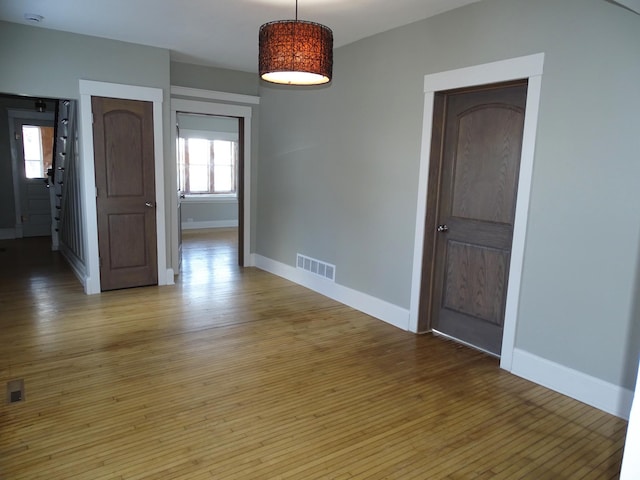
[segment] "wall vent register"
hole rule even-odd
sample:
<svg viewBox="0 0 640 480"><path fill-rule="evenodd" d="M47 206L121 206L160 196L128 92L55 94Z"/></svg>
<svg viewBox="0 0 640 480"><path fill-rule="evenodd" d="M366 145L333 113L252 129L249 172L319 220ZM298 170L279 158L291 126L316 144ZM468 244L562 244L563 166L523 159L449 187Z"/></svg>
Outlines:
<svg viewBox="0 0 640 480"><path fill-rule="evenodd" d="M7 383L7 403L15 403L20 402L25 400L24 392L24 382L23 378L18 380L14 380Z"/></svg>
<svg viewBox="0 0 640 480"><path fill-rule="evenodd" d="M335 281L335 274L336 266L331 264L299 254L297 254L297 262L296 264L297 268L307 271L313 274L332 281Z"/></svg>

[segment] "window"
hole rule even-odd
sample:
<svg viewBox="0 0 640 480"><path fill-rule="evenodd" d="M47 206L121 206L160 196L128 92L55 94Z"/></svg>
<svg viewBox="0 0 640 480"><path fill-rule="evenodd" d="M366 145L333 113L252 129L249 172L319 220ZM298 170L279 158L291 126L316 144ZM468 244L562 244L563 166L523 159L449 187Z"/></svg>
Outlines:
<svg viewBox="0 0 640 480"><path fill-rule="evenodd" d="M181 191L186 194L236 194L236 170L238 150L238 141L214 140L202 138L180 138L178 140L179 174L179 186Z"/></svg>
<svg viewBox="0 0 640 480"><path fill-rule="evenodd" d="M22 125L22 134L24 158L24 162L26 178L45 178L48 169L52 166L53 132L53 127L45 127L29 125Z"/></svg>

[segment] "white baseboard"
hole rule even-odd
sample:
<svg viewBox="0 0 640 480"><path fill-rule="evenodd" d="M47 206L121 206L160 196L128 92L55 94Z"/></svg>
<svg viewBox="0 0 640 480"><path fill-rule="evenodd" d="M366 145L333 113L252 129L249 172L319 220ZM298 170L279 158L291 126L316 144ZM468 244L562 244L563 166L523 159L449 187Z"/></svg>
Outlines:
<svg viewBox="0 0 640 480"><path fill-rule="evenodd" d="M86 267L81 261L65 244L61 244L59 250L61 254L65 259L72 270L74 274L78 279L83 287L84 291L87 292L87 286Z"/></svg>
<svg viewBox="0 0 640 480"><path fill-rule="evenodd" d="M175 283L175 276L174 271L171 267L166 270L166 277L165 285L174 285Z"/></svg>
<svg viewBox="0 0 640 480"><path fill-rule="evenodd" d="M629 390L516 348L513 354L513 360L511 373L604 411L624 419L629 418L634 393ZM253 253L249 261L256 267L289 280L404 330L409 330L409 310L397 306L355 290L345 287L302 270Z"/></svg>
<svg viewBox="0 0 640 480"><path fill-rule="evenodd" d="M0 240L6 240L13 239L17 238L15 228L3 228L1 229L0 230Z"/></svg>
<svg viewBox="0 0 640 480"><path fill-rule="evenodd" d="M330 298L383 321L403 330L409 330L409 310L405 309L364 293L340 285L308 272L256 254L252 257L252 263L258 268L279 276L310 289Z"/></svg>
<svg viewBox="0 0 640 480"><path fill-rule="evenodd" d="M633 399L634 392L624 388L607 382L516 348L513 354L513 360L511 373L563 394L611 414L628 420Z"/></svg>
<svg viewBox="0 0 640 480"><path fill-rule="evenodd" d="M223 228L238 227L238 219L234 220L207 221L182 222L181 227L183 230L200 229Z"/></svg>

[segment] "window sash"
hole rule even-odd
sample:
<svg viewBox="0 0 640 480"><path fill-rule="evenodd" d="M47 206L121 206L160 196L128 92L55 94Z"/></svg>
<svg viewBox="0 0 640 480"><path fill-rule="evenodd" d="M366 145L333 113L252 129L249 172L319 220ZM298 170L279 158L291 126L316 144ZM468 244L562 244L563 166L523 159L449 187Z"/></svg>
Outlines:
<svg viewBox="0 0 640 480"><path fill-rule="evenodd" d="M178 166L179 188L185 194L193 195L210 194L218 194L223 195L236 194L237 188L237 172L238 142L233 141L178 137Z"/></svg>

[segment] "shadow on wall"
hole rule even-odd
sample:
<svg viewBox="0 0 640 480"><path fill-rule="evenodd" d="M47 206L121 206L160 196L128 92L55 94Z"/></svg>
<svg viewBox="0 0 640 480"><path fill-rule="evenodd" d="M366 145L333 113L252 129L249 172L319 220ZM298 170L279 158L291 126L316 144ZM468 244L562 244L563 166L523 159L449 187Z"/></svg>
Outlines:
<svg viewBox="0 0 640 480"><path fill-rule="evenodd" d="M634 298L631 309L630 326L627 338L627 343L625 347L625 356L627 360L626 366L623 373L623 386L633 391L638 370L638 363L640 356L640 246L639 248L635 279L633 291L634 293Z"/></svg>

